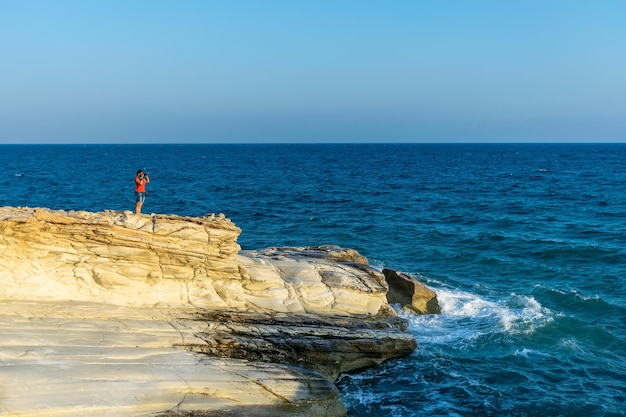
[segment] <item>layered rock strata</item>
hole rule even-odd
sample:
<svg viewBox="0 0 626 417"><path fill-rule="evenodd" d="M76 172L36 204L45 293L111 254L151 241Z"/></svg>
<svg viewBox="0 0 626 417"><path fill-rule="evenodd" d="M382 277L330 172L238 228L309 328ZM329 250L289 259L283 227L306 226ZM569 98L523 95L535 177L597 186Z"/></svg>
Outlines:
<svg viewBox="0 0 626 417"><path fill-rule="evenodd" d="M409 353L415 349L416 343L412 336L406 332L406 321L397 317L353 316L339 316L306 314L227 312L206 311L196 313L195 320L205 324L206 328L194 335L204 343L185 343L184 347L189 350L208 354L212 356L234 358L271 363L287 363L297 365L315 371L331 381L335 380L339 373L352 371L377 365L392 356L398 356Z"/></svg>
<svg viewBox="0 0 626 417"><path fill-rule="evenodd" d="M94 301L120 305L156 305L214 307L224 308L240 306L239 300L230 298L232 283L241 279L237 258L240 248L236 242L241 230L224 217L188 218L160 215L138 216L128 212L70 212L6 207L0 209L0 298L9 299Z"/></svg>
<svg viewBox="0 0 626 417"><path fill-rule="evenodd" d="M333 383L317 373L290 364L253 362L247 360L198 354L185 348L206 343L195 335L207 330L206 324L163 309L142 307L126 307L84 302L20 302L15 300L0 303L0 415L13 416L77 417L92 416L259 416L344 416L345 408Z"/></svg>
<svg viewBox="0 0 626 417"><path fill-rule="evenodd" d="M367 265L367 260L355 251L333 247L311 248L270 248L257 251L241 251L237 241L240 229L222 215L194 218L165 215L136 215L130 212L70 212L39 209L5 207L0 210L0 415L74 416L268 415L335 416L346 415L333 382L340 372L353 371L410 353L417 344L388 304L388 285L383 274Z"/></svg>

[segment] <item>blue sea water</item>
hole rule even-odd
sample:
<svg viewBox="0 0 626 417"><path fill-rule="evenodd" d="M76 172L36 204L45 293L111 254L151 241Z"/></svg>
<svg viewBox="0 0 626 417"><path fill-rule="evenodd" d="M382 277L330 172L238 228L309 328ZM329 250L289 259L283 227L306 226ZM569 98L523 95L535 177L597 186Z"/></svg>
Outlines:
<svg viewBox="0 0 626 417"><path fill-rule="evenodd" d="M133 178L137 169L145 169L151 176L144 212L198 216L223 212L244 230L239 240L244 249L289 245L302 246L331 244L358 249L377 268L387 267L412 274L437 291L443 314L430 317L404 314L419 345L412 355L357 374L342 375L336 383L352 416L626 416L626 144L362 144L286 145L1 145L0 205L39 207L70 210L134 210Z"/></svg>

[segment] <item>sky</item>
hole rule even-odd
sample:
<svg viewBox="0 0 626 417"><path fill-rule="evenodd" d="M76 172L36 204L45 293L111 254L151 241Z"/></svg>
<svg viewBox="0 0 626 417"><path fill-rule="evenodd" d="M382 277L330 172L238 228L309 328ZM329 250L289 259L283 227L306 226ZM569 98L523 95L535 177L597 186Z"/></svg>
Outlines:
<svg viewBox="0 0 626 417"><path fill-rule="evenodd" d="M493 0L308 0L106 0L0 0L0 143L184 143L461 142L626 142L626 1L620 0Z"/></svg>

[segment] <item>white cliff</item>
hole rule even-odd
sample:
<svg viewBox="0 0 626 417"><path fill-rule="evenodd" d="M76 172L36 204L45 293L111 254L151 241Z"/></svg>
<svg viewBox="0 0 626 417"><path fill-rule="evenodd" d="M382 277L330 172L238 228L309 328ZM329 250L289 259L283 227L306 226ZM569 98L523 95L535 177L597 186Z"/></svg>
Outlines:
<svg viewBox="0 0 626 417"><path fill-rule="evenodd" d="M0 209L0 415L65 417L70 416L153 416L196 415L341 416L346 414L333 383L338 373L375 365L387 359L410 353L417 346L387 302L388 286L382 273L367 266L367 260L354 251L335 248L274 248L242 253L236 240L241 230L223 215L192 218L167 215L136 215L129 212L72 212L6 207Z"/></svg>
<svg viewBox="0 0 626 417"><path fill-rule="evenodd" d="M136 215L129 212L70 212L6 207L0 209L0 298L9 299L90 301L133 306L162 306L193 307L263 311L361 314L375 314L387 305L384 277L372 270L370 274L323 259L312 261L250 252L241 255L237 239L241 230L223 216L198 218L158 215Z"/></svg>

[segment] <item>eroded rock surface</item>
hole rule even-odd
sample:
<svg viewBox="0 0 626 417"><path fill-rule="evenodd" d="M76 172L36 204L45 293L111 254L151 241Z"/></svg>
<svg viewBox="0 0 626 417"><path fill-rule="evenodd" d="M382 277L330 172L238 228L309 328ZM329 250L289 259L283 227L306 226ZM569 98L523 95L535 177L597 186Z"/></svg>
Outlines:
<svg viewBox="0 0 626 417"><path fill-rule="evenodd" d="M56 417L79 416L267 415L334 416L346 415L333 382L339 372L355 370L410 353L417 344L387 302L388 285L383 274L367 265L367 260L355 251L331 246L316 248L271 248L255 251L241 251L237 239L241 230L223 215L195 218L166 215L136 215L130 212L70 212L41 209L0 207L0 414Z"/></svg>
<svg viewBox="0 0 626 417"><path fill-rule="evenodd" d="M223 215L195 218L161 215L136 215L131 212L71 212L5 207L0 209L0 298L9 299L94 301L122 305L152 306L189 306L236 310L336 314L391 314L386 298L387 286L383 274L366 265L367 260L355 251L336 248L270 248L265 250L241 252L237 240L241 230Z"/></svg>
<svg viewBox="0 0 626 417"><path fill-rule="evenodd" d="M362 316L356 317L302 314L269 313L265 314L238 312L222 312L208 311L196 313L196 319L207 327L196 334L197 338L202 339L205 343L191 344L184 344L187 349L208 354L212 356L238 358L253 361L294 364L316 371L331 381L335 380L340 372L347 372L377 365L389 358L389 353L394 352L396 356L410 354L416 347L415 339L406 331L406 321L397 317Z"/></svg>
<svg viewBox="0 0 626 417"><path fill-rule="evenodd" d="M270 248L254 251L242 251L239 257L239 262L244 271L243 276L250 281L248 289L252 296L248 298L249 302L257 308L280 312L303 312L333 314L375 314L396 315L389 307L386 297L388 287L383 274L367 265L367 260L355 251L331 246L311 248ZM278 303L284 300L283 304Z"/></svg>
<svg viewBox="0 0 626 417"><path fill-rule="evenodd" d="M190 218L161 215L136 215L130 212L71 212L37 209L5 207L0 209L0 297L7 299L77 300L103 302L120 305L189 305L226 308L236 305L237 301L229 300L228 282L240 279L237 257L240 247L236 242L241 230L222 215L218 217Z"/></svg>
<svg viewBox="0 0 626 417"><path fill-rule="evenodd" d="M345 411L336 388L330 381L319 374L290 364L268 363L199 354L183 347L206 343L195 335L206 331L207 324L188 318L185 312L143 307L125 307L83 302L19 302L14 300L0 303L0 415L17 416L72 417L97 416L127 417L144 416L293 416L344 416Z"/></svg>

